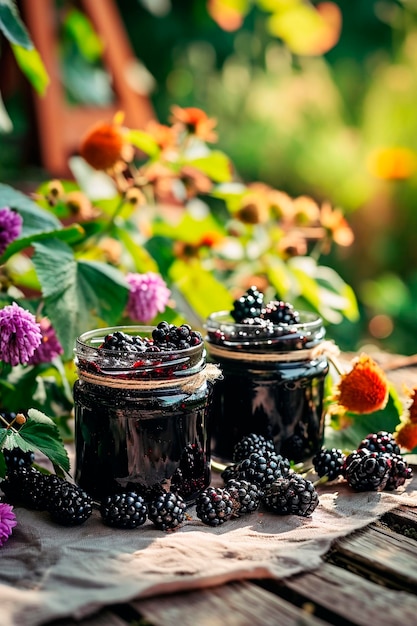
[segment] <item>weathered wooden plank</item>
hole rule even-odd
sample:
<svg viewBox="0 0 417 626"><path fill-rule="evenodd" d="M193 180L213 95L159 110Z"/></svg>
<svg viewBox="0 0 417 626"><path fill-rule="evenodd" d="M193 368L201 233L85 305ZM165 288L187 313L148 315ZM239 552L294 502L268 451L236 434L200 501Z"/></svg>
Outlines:
<svg viewBox="0 0 417 626"><path fill-rule="evenodd" d="M207 625L238 626L270 626L274 624L281 626L328 626L328 623L317 618L309 612L308 607L301 609L281 598L250 582L243 581L212 588L143 600L134 601L132 605L144 617L156 626L172 626L176 624L183 626Z"/></svg>
<svg viewBox="0 0 417 626"><path fill-rule="evenodd" d="M417 588L417 541L394 532L384 525L377 522L369 526L365 529L357 532L347 538L336 542L332 551L326 559L332 562L341 565L389 587L415 592Z"/></svg>
<svg viewBox="0 0 417 626"><path fill-rule="evenodd" d="M403 506L386 513L383 517L381 521L387 524L394 531L412 539L417 540L417 510L413 508Z"/></svg>
<svg viewBox="0 0 417 626"><path fill-rule="evenodd" d="M416 622L417 610L417 596L403 591L396 591L381 586L352 573L352 572L325 562L318 570L293 577L281 583L285 588L290 590L303 601L314 602L317 606L317 614L322 615L332 623L350 623L360 626L368 626L373 623L382 626L397 626L401 624L411 624Z"/></svg>
<svg viewBox="0 0 417 626"><path fill-rule="evenodd" d="M128 626L131 624L131 620L127 621L109 610L103 610L103 611L81 620L65 619L54 620L53 622L48 622L48 626Z"/></svg>

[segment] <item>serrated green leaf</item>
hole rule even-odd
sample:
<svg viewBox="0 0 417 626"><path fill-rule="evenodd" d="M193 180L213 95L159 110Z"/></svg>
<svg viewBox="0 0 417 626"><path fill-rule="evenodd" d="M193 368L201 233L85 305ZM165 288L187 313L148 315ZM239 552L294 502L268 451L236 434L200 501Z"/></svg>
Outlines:
<svg viewBox="0 0 417 626"><path fill-rule="evenodd" d="M110 325L116 324L123 312L127 301L129 290L123 275L116 269L106 264L76 260L70 247L58 240L50 240L46 242L35 242L33 260L42 288L46 312L49 317L64 350L64 358L71 358L76 337L82 333L95 327L103 320Z"/></svg>
<svg viewBox="0 0 417 626"><path fill-rule="evenodd" d="M49 77L40 55L36 49L28 49L19 45L13 44L12 47L15 58L20 68L36 91L36 92L43 96L49 83Z"/></svg>
<svg viewBox="0 0 417 626"><path fill-rule="evenodd" d="M6 428L2 428L1 426L0 431L0 449L2 449L5 438L6 438L7 432Z"/></svg>
<svg viewBox="0 0 417 626"><path fill-rule="evenodd" d="M16 4L13 0L0 0L0 29L4 35L12 44L16 44L27 49L33 49L33 43L25 26L20 17Z"/></svg>
<svg viewBox="0 0 417 626"><path fill-rule="evenodd" d="M30 409L28 413L29 417L19 430L19 434L22 439L28 446L32 446L43 453L53 464L58 466L69 473L70 465L69 456L60 436L58 428L52 420L40 412L34 409Z"/></svg>
<svg viewBox="0 0 417 626"><path fill-rule="evenodd" d="M212 180L217 183L225 183L232 180L232 174L233 170L231 162L227 155L219 151L213 151L206 156L194 159L186 159L184 163L193 166L208 176Z"/></svg>

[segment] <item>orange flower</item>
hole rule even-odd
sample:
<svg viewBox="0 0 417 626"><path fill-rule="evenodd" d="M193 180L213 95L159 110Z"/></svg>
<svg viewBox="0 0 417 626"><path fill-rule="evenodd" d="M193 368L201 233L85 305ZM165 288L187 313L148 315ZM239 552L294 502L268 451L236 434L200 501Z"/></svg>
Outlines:
<svg viewBox="0 0 417 626"><path fill-rule="evenodd" d="M368 162L368 166L371 173L378 178L385 180L405 180L411 177L416 170L417 162L416 153L408 148L404 147L390 147L377 149L369 156Z"/></svg>
<svg viewBox="0 0 417 626"><path fill-rule="evenodd" d="M368 355L363 354L352 361L352 368L347 374L343 374L338 384L337 402L350 412L362 414L371 413L384 408L387 404L389 392L388 383L384 372Z"/></svg>
<svg viewBox="0 0 417 626"><path fill-rule="evenodd" d="M412 399L412 403L408 409L409 413L409 419L412 423L417 424L417 389L415 388L414 387L410 395Z"/></svg>
<svg viewBox="0 0 417 626"><path fill-rule="evenodd" d="M349 246L353 243L354 237L353 232L343 215L341 209L333 209L329 203L324 203L321 208L320 215L320 220L322 225L328 232L331 238L340 246Z"/></svg>
<svg viewBox="0 0 417 626"><path fill-rule="evenodd" d="M217 120L213 118L209 118L203 110L195 107L182 108L175 105L171 108L172 116L172 121L174 124L178 123L181 127L186 129L189 134L194 135L204 141L213 143L217 141L217 133L213 130L217 123Z"/></svg>
<svg viewBox="0 0 417 626"><path fill-rule="evenodd" d="M105 122L100 122L93 126L86 134L82 140L80 148L80 154L90 166L97 170L109 170L123 160L123 155L125 143L120 124L115 121L111 123Z"/></svg>
<svg viewBox="0 0 417 626"><path fill-rule="evenodd" d="M294 214L293 218L295 223L300 226L304 225L308 225L318 221L320 217L320 211L318 206L316 202L311 198L307 196L300 196L295 198L293 202L293 208Z"/></svg>
<svg viewBox="0 0 417 626"><path fill-rule="evenodd" d="M410 420L406 420L401 422L396 428L394 436L398 445L402 448L408 450L413 450L417 445L417 422L411 422Z"/></svg>
<svg viewBox="0 0 417 626"><path fill-rule="evenodd" d="M146 132L152 136L155 141L162 150L173 147L176 142L176 136L175 132L173 128L159 123L154 120L150 120L146 126Z"/></svg>

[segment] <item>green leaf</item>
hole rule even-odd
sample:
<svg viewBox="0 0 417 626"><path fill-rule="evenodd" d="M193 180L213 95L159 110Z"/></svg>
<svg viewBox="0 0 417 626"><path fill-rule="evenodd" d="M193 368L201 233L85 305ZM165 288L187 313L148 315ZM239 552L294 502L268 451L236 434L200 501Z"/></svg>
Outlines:
<svg viewBox="0 0 417 626"><path fill-rule="evenodd" d="M72 244L81 240L85 235L84 230L79 224L75 224L68 227L58 230L34 234L27 237L17 239L10 244L3 255L0 259L1 263L7 260L13 255L27 248L36 242L44 240L48 240L52 237Z"/></svg>
<svg viewBox="0 0 417 626"><path fill-rule="evenodd" d="M21 19L15 2L12 0L0 0L0 29L4 35L12 44L16 44L27 49L33 49L33 43L26 28Z"/></svg>
<svg viewBox="0 0 417 626"><path fill-rule="evenodd" d="M0 478L4 478L5 477L7 468L3 453L1 451L1 446L0 448Z"/></svg>
<svg viewBox="0 0 417 626"><path fill-rule="evenodd" d="M10 133L13 129L13 124L10 118L4 105L3 99L2 98L0 93L0 131L4 133Z"/></svg>
<svg viewBox="0 0 417 626"><path fill-rule="evenodd" d="M205 320L209 314L216 310L231 310L233 302L229 292L223 284L214 277L212 273L204 268L197 258L187 263L183 260L177 259L172 265L170 269L170 277L177 289L181 292L188 303L201 320Z"/></svg>
<svg viewBox="0 0 417 626"><path fill-rule="evenodd" d="M120 228L115 226L113 231L116 238L118 240L122 243L125 249L130 255L134 264L136 272L143 273L150 271L157 273L159 272L158 266L155 260L143 246L138 243L132 235L137 234L137 229L134 233L130 233L126 227Z"/></svg>
<svg viewBox="0 0 417 626"><path fill-rule="evenodd" d="M160 151L159 147L157 143L151 135L143 131L139 130L128 130L126 140L136 147L149 156L154 157L158 155Z"/></svg>
<svg viewBox="0 0 417 626"><path fill-rule="evenodd" d="M27 49L21 46L16 45L12 45L13 52L16 60L21 70L26 76L38 94L43 96L49 83L49 77L45 67L39 54L36 49Z"/></svg>
<svg viewBox="0 0 417 626"><path fill-rule="evenodd" d="M76 9L72 8L66 12L63 26L76 44L82 56L91 63L98 61L102 55L104 47L103 42L97 34L90 21L84 13Z"/></svg>
<svg viewBox="0 0 417 626"><path fill-rule="evenodd" d="M21 237L25 237L35 233L57 230L61 227L59 220L49 212L41 208L26 195L10 186L0 183L0 206L6 206L18 210L23 220L23 225Z"/></svg>
<svg viewBox="0 0 417 626"><path fill-rule="evenodd" d="M339 430L335 429L330 426L326 426L325 437L325 443L326 447L334 447L350 451L356 449L361 441L369 434L383 430L393 433L400 420L400 416L402 412L402 406L395 389L391 385L388 401L385 408L370 414L361 415L347 414L353 420L351 425L346 428Z"/></svg>
<svg viewBox="0 0 417 626"><path fill-rule="evenodd" d="M116 324L122 314L126 304L129 290L123 275L116 269L103 263L79 261L75 259L71 248L59 240L49 240L45 242L35 242L33 260L42 288L46 312L52 323L63 348L65 358L71 358L76 337L82 333L95 327L103 320L110 325Z"/></svg>
<svg viewBox="0 0 417 626"><path fill-rule="evenodd" d="M3 427L0 427L0 450L2 449L7 433L7 429Z"/></svg>
<svg viewBox="0 0 417 626"><path fill-rule="evenodd" d="M57 427L51 419L36 409L30 409L28 412L28 419L22 426L19 431L20 436L28 445L32 445L39 450L55 465L57 465L65 471L69 473L70 465L68 454L62 441Z"/></svg>
<svg viewBox="0 0 417 626"><path fill-rule="evenodd" d="M193 166L208 176L212 181L219 183L225 183L231 181L233 169L230 159L223 152L217 151L213 151L206 156L194 159L186 159L183 163Z"/></svg>

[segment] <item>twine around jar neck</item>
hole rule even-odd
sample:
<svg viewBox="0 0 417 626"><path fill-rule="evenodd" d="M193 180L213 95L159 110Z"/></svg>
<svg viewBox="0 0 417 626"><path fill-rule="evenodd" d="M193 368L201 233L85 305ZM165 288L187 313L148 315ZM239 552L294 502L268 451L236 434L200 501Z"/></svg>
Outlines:
<svg viewBox="0 0 417 626"><path fill-rule="evenodd" d="M211 356L236 361L244 361L250 363L260 363L264 362L273 363L294 362L312 360L322 357L327 357L334 358L340 353L339 349L333 341L324 341L310 349L288 351L274 352L267 353L267 352L258 353L252 352L247 352L240 350L231 350L215 344L210 344L210 352Z"/></svg>
<svg viewBox="0 0 417 626"><path fill-rule="evenodd" d="M166 379L159 379L145 380L138 378L126 379L100 375L84 371L78 371L79 379L91 384L112 388L129 390L152 391L178 389L184 393L191 394L196 391L206 382L213 382L222 377L221 371L217 365L208 363L202 370L194 374L180 378Z"/></svg>

